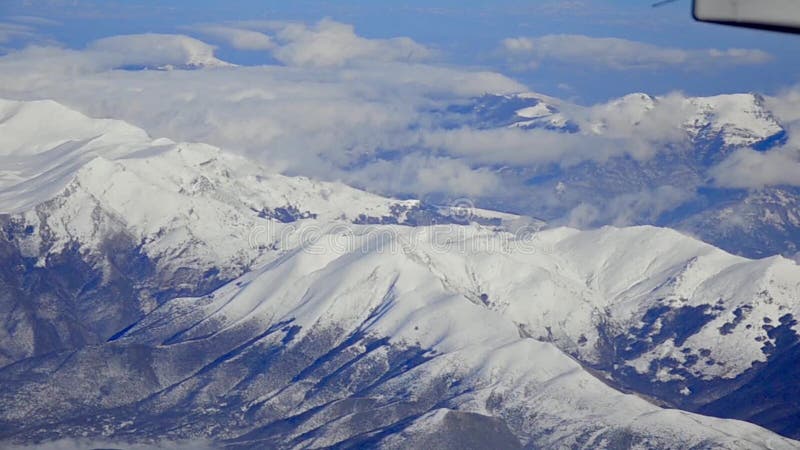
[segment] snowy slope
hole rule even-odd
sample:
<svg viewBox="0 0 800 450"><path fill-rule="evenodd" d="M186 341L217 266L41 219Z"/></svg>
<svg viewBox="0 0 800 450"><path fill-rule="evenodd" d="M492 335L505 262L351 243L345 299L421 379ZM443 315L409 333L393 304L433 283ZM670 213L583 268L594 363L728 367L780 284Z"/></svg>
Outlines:
<svg viewBox="0 0 800 450"><path fill-rule="evenodd" d="M319 182L302 177L286 177L269 171L251 161L203 144L175 143L165 139L152 140L141 130L119 121L91 119L54 102L19 102L3 101L4 119L0 125L3 152L0 156L0 212L14 213L16 227L33 230L24 242L28 256L39 258L42 265L48 256L60 252L72 242L80 243L84 252L97 249L111 231L123 231L142 246L147 256L171 265L208 269L218 266L238 274L278 238L292 231L282 224L311 218L326 222L414 222L425 219L437 222L475 220L499 223L504 220L514 220L516 216L472 209L466 218L462 211L428 206L414 200L404 201L389 199L357 190L343 184ZM42 231L48 236L41 242Z"/></svg>
<svg viewBox="0 0 800 450"><path fill-rule="evenodd" d="M752 426L661 409L635 396L616 393L550 344L521 336L512 311L493 311L480 301L480 292L503 298L489 280L504 281L522 291L503 260L516 262L516 275L534 269L535 263L526 268L525 261L550 259L549 255L524 256L513 251L514 241L505 242L510 253L504 256L476 251L465 257L459 254L463 248L454 241L443 247L436 243L437 236L454 230L422 230L389 226L390 233L376 234L366 227L355 227L351 235L325 235L306 246L220 290L207 299L179 299L155 311L123 335L118 342L159 343L178 346L223 335L281 327L294 328L287 345L298 345L322 330L330 331L334 348L356 333L377 339L388 338L391 345L402 348L421 347L429 359L411 371L388 381L381 391L404 388L406 397L424 396L430 380L443 377L450 379L446 401L460 410L503 418L525 446L613 448L613 430L624 430L634 436L633 442L650 447L678 446L685 448L714 442L720 448L758 447L771 438L776 448L794 445L777 439ZM480 229L469 228L454 232L470 241L500 238ZM302 444L327 447L347 436L326 433ZM578 235L573 230L556 230L558 245L573 246ZM292 396L313 394L313 384L322 380L312 378ZM611 239L623 239L616 230L605 230ZM530 302L525 298L506 297L509 302ZM337 427L337 421L324 426L332 432ZM262 407L254 396L253 408Z"/></svg>
<svg viewBox="0 0 800 450"><path fill-rule="evenodd" d="M418 434L434 420L427 413L441 407L501 419L522 444L550 448L618 448L624 442L646 448L794 448L796 444L750 424L662 409L634 395L619 393L593 376L555 346L526 336L508 313L493 310L469 292L473 286L458 279L471 273L455 239L461 232L469 242L501 237L480 228L461 227L445 247L436 238L448 230L386 226L383 234L365 226L355 226L348 235L335 230L203 298L182 298L166 303L102 348L87 349L74 358L53 357L0 370L0 380L23 380L28 370L41 370L41 364L58 367L51 378L24 381L16 392L2 396L3 421L13 422L29 416L58 421L57 431L89 430L105 422L104 437L118 437L152 430L152 421L181 429L185 420L195 425L169 436L177 438L217 436L251 449L281 441L280 446L318 448L392 436L382 431L405 418L416 418L406 433ZM145 367L151 374L147 382L119 378L134 348L158 349ZM75 378L103 357L115 362L89 379ZM119 407L136 404L134 422L119 429ZM496 270L507 269L491 254L468 252ZM63 419L85 409L94 411L86 426ZM574 230L559 230L557 241L569 246L577 236ZM22 434L31 438L48 435L32 426ZM431 258L450 259L446 274ZM221 433L200 432L212 423L223 426ZM172 407L184 411L185 419L167 416ZM268 425L291 418L292 427ZM85 395L106 389L112 395ZM487 270L485 276L496 279L496 273ZM521 258L511 249L508 258ZM53 406L52 397L62 400Z"/></svg>
<svg viewBox="0 0 800 450"><path fill-rule="evenodd" d="M144 131L119 120L92 119L53 101L18 102L0 99L0 211L7 212L27 209L50 198L70 181L77 170L90 160L99 156L114 157L142 149L164 145L164 140L152 141Z"/></svg>

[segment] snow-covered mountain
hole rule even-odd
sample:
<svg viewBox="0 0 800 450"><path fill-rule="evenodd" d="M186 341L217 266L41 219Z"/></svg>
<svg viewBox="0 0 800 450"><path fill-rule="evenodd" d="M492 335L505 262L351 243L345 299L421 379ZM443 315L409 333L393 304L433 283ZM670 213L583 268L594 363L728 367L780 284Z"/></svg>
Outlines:
<svg viewBox="0 0 800 450"><path fill-rule="evenodd" d="M625 134L634 132L639 127L653 126L653 122L660 122L667 127L672 126L682 130L692 142L705 141L717 141L724 147L746 146L755 144L783 133L783 128L765 106L763 97L756 94L736 94L707 97L682 97L678 96L656 97L641 93L627 95L605 104L590 108L583 120L591 131L600 134L611 132L615 134Z"/></svg>
<svg viewBox="0 0 800 450"><path fill-rule="evenodd" d="M797 368L800 266L780 257L756 261L734 256L675 231L652 227L538 230L543 224L506 214L388 199L338 184L282 176L215 147L153 139L125 123L88 118L51 102L3 102L0 196L0 287L0 439L27 444L67 437L83 437L112 442L209 439L231 448L357 447L514 448L798 448L800 443L781 436L799 437L797 385L790 380ZM53 117L53 128L39 119Z"/></svg>
<svg viewBox="0 0 800 450"><path fill-rule="evenodd" d="M684 131L685 137L693 141L707 141L718 140L724 146L732 147L752 145L784 133L783 127L766 107L763 97L757 94L736 94L707 97L685 97L674 95L663 97L655 97L641 93L630 94L607 103L589 107L580 106L536 93L524 93L511 95L488 95L475 99L472 103L451 108L449 112L466 115L470 123L484 127L506 126L524 128L543 128L574 132L581 131L594 134L629 135L637 132L638 127L653 127L655 121L665 128L673 128Z"/></svg>
<svg viewBox="0 0 800 450"><path fill-rule="evenodd" d="M0 171L0 212L16 214L20 221L16 226L46 229L51 241L43 256L57 252L73 241L96 248L108 230L84 215L87 211L115 222L143 246L151 258L165 257L178 248L198 249L194 245L209 246L215 260L239 260L229 253L231 238L246 243L253 228L269 219L290 223L302 218L359 223L397 223L402 224L468 222L457 204L452 208L426 205L416 200L394 200L367 193L339 183L318 182L304 177L287 177L270 172L246 159L203 144L176 143L166 139L150 139L144 131L120 121L91 119L52 101L30 102L0 101L0 109L5 115L0 121L0 144L3 167ZM470 208L469 220L489 224L518 220L516 216ZM169 234L168 247L154 247L154 240ZM52 122L56 124L41 131L42 123Z"/></svg>
<svg viewBox="0 0 800 450"><path fill-rule="evenodd" d="M482 228L434 229L388 226L379 235L360 225L345 236L332 232L253 271L202 298L179 298L167 302L103 345L24 361L5 368L2 375L17 382L14 394L2 397L7 422L33 417L42 424L21 431L28 441L96 429L100 436L157 436L165 432L172 439L203 437L229 439L233 447L312 446L383 444L401 431L414 435L443 427L436 417L454 411L473 414L477 434L489 416L502 420L502 429L523 444L538 447L621 448L632 442L649 448L753 447L792 448L795 444L750 425L662 409L635 395L622 394L589 373L541 335L552 327L556 335L592 328L583 321L588 308L574 308L575 303L590 304L589 298L571 297L540 298L563 282L545 275L542 266L566 264L543 250L581 247L580 239L599 239L571 230L552 230L525 251L515 251L508 237ZM603 230L608 246L633 243L625 230ZM444 233L463 234L463 242L452 241L443 249L434 239ZM459 250L473 246L492 246L497 240L510 251ZM670 236L690 247L697 243L679 236ZM573 262L560 268L567 273L576 269ZM88 370L94 374L90 379L78 378ZM725 360L724 348L713 356ZM631 232L646 236L646 229Z"/></svg>
<svg viewBox="0 0 800 450"><path fill-rule="evenodd" d="M526 93L511 95L496 95L488 94L465 104L455 105L449 108L447 118L452 121L449 125L454 126L467 125L478 128L508 127L526 129L545 129L564 132L578 132L578 124L560 110L565 103L554 98L534 93Z"/></svg>
<svg viewBox="0 0 800 450"><path fill-rule="evenodd" d="M580 225L627 224L647 224L677 228L731 252L750 257L762 257L775 254L794 255L800 242L800 233L792 220L795 205L800 201L796 188L784 186L771 187L745 192L740 189L722 189L712 185L713 169L736 151L745 148L766 152L786 142L789 133L769 108L764 98L757 94L737 94L708 97L686 97L677 94L659 97L642 94L631 94L601 105L584 107L537 94L488 95L451 109L445 125L485 128L514 127L582 134L588 138L619 139L621 144L643 149L643 155L631 157L627 154L569 165L550 164L502 169L525 181L531 191L529 196L486 200L504 207L555 222L574 222L572 215L588 208L593 211ZM741 212L735 221L730 219L732 210ZM617 207L595 208L608 203Z"/></svg>
<svg viewBox="0 0 800 450"><path fill-rule="evenodd" d="M745 146L757 144L766 140L783 134L784 130L778 121L765 107L763 97L756 94L733 94L710 97L691 98L686 101L693 113L689 121L684 123L693 139L716 139L718 135L725 146Z"/></svg>

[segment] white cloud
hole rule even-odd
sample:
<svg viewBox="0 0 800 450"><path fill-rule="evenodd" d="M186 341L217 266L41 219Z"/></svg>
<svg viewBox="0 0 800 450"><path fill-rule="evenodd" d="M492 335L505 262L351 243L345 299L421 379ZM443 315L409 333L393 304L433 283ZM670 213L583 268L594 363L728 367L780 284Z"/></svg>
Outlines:
<svg viewBox="0 0 800 450"><path fill-rule="evenodd" d="M800 88L795 88L786 91L777 96L766 98L766 104L769 109L784 126L788 140L779 147L773 148L768 151L758 151L746 148L739 150L728 157L712 169L710 173L714 184L719 187L736 188L758 188L781 185L800 186L800 110L797 106L800 99Z"/></svg>
<svg viewBox="0 0 800 450"><path fill-rule="evenodd" d="M22 45L31 45L35 44L44 45L57 45L57 43L38 29L42 27L50 27L60 25L59 23L48 19L30 16L10 16L6 17L0 17L4 20L0 22L0 45L12 44L17 46Z"/></svg>
<svg viewBox="0 0 800 450"><path fill-rule="evenodd" d="M767 152L760 152L750 149L741 149L712 169L711 174L717 186L731 188L759 188L767 186L785 185L800 186L800 149L785 147L780 149L774 149Z"/></svg>
<svg viewBox="0 0 800 450"><path fill-rule="evenodd" d="M565 224L572 227L581 228L593 227L606 224L617 226L628 226L646 223L653 223L663 214L672 210L692 198L695 193L672 186L660 186L653 189L645 189L638 192L622 194L604 201L602 205L596 204L581 203L574 207L564 218Z"/></svg>
<svg viewBox="0 0 800 450"><path fill-rule="evenodd" d="M273 52L276 59L290 66L317 67L339 67L355 61L421 61L431 58L433 52L424 46L406 37L387 39L368 39L358 36L352 26L328 19L324 19L312 26L299 23L274 23L270 25L275 29L276 39L281 44Z"/></svg>
<svg viewBox="0 0 800 450"><path fill-rule="evenodd" d="M768 109L784 124L794 124L795 127L800 127L800 108L797 107L800 105L800 85L798 85L779 93L778 95L765 98Z"/></svg>
<svg viewBox="0 0 800 450"><path fill-rule="evenodd" d="M143 34L123 35L110 37L97 40L89 44L88 49L98 54L95 58L103 58L114 65L134 65L155 66L178 65L211 66L225 65L225 64L214 56L214 47L199 40L183 35L161 34Z"/></svg>
<svg viewBox="0 0 800 450"><path fill-rule="evenodd" d="M242 50L273 50L276 46L271 37L263 33L257 31L222 25L199 25L188 28L202 34L219 39L231 47Z"/></svg>
<svg viewBox="0 0 800 450"><path fill-rule="evenodd" d="M663 47L641 42L616 38L601 38L582 35L548 35L539 37L519 37L505 39L502 43L503 52L512 62L534 68L546 62L583 65L615 70L657 69L668 67L689 70L735 65L748 65L761 64L771 60L771 56L762 50L754 49L684 49Z"/></svg>
<svg viewBox="0 0 800 450"><path fill-rule="evenodd" d="M382 160L371 162L359 171L349 174L345 180L356 185L365 186L378 191L412 195L423 197L431 193L444 193L475 198L501 194L503 188L510 188L509 183L497 173L484 168L472 168L465 161L447 157L434 157L422 154L409 154L399 159L390 161Z"/></svg>
<svg viewBox="0 0 800 450"><path fill-rule="evenodd" d="M222 24L201 24L189 27L187 29L219 40L234 48L245 50L268 50L276 60L288 66L316 68L340 68L357 63L418 62L430 60L436 54L433 50L406 37L399 37L388 39L370 39L359 36L352 25L342 23L329 19L324 19L312 25L296 22L268 21L241 21Z"/></svg>
<svg viewBox="0 0 800 450"><path fill-rule="evenodd" d="M506 128L482 130L469 128L447 130L430 130L422 135L422 146L446 151L450 154L459 156L474 164L505 164L517 166L557 163L563 167L569 167L584 161L592 161L603 162L613 157L626 155L641 160L651 159L660 148L659 141L674 132L657 129L651 130L645 129L606 135L584 134L566 134L542 129L524 130L517 128Z"/></svg>
<svg viewBox="0 0 800 450"><path fill-rule="evenodd" d="M7 20L18 23L25 24L40 26L58 26L62 24L57 21L47 18L35 16L29 16L19 15L17 16L11 16L7 17Z"/></svg>
<svg viewBox="0 0 800 450"><path fill-rule="evenodd" d="M0 44L4 44L12 41L18 39L30 40L37 36L33 28L27 25L12 23L0 22Z"/></svg>
<svg viewBox="0 0 800 450"><path fill-rule="evenodd" d="M684 123L687 119L697 114L697 107L690 103L685 95L675 92L663 96L655 97L640 93L630 94L603 104L599 104L589 107L584 110L581 118L583 126L588 129L600 124L601 131L604 136L658 143L669 142L679 142L686 138Z"/></svg>
<svg viewBox="0 0 800 450"><path fill-rule="evenodd" d="M443 150L478 164L502 164L521 165L564 161L567 164L569 160L580 161L588 159L602 160L607 158L616 151L616 147L589 145L585 136L554 133L546 130L495 129L481 130L469 128L460 128L452 130L431 130L423 135L422 146L438 150Z"/></svg>

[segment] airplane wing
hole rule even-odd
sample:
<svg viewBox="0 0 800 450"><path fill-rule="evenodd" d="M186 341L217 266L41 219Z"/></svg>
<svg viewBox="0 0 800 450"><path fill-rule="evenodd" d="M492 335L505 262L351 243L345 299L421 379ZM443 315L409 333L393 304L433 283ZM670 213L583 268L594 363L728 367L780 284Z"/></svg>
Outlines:
<svg viewBox="0 0 800 450"><path fill-rule="evenodd" d="M800 34L800 0L694 0L693 15L697 21L716 23L740 27L752 28Z"/></svg>

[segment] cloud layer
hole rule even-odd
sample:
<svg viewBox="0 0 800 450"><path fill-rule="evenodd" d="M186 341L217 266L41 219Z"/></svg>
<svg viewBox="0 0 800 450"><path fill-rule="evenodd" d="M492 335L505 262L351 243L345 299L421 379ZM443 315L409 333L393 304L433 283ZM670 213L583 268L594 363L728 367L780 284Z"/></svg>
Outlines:
<svg viewBox="0 0 800 450"><path fill-rule="evenodd" d="M208 25L197 25L192 27L188 27L189 30L195 31L207 36L218 39L230 46L236 49L243 50L251 50L255 51L262 50L273 50L276 46L271 37L263 33L257 31L224 25L206 24Z"/></svg>
<svg viewBox="0 0 800 450"><path fill-rule="evenodd" d="M396 61L405 62L417 62L429 60L436 54L433 50L406 37L400 37L388 39L370 39L359 36L352 25L347 24L328 19L324 19L312 24L293 22L269 21L245 21L233 22L221 25L203 24L185 28L218 40L234 48L241 50L261 50L269 52L276 60L287 66L315 68L337 68L356 63L375 63Z"/></svg>
<svg viewBox="0 0 800 450"><path fill-rule="evenodd" d="M0 97L19 99L52 98L91 116L120 118L147 130L152 136L210 143L257 159L278 171L344 181L383 192L425 195L430 191L488 193L499 186L499 179L490 172L447 155L436 156L418 146L433 117L426 114L453 101L490 92L505 93L525 90L524 86L498 73L453 68L422 62L433 53L407 38L369 39L356 35L352 26L327 20L311 25L292 23L251 23L246 26L265 30L267 41L230 24L194 30L239 42L238 47L263 48L283 64L248 67L229 66L215 57L214 46L185 35L142 34L109 37L90 43L83 51L52 47L31 47L0 58ZM117 70L122 68L190 66L203 70ZM397 153L391 162L375 156L388 149Z"/></svg>
<svg viewBox="0 0 800 450"><path fill-rule="evenodd" d="M341 23L326 19L312 26L298 23L284 23L275 25L276 37L281 44L273 53L278 60L287 65L309 67L339 67L356 60L383 61L399 61L414 62L428 59L434 54L431 50L406 37L387 39L366 39L357 35L351 25Z"/></svg>
<svg viewBox="0 0 800 450"><path fill-rule="evenodd" d="M739 150L712 170L711 174L717 186L729 188L761 188L767 186L785 185L800 186L800 149L794 148L784 148L764 153L749 149Z"/></svg>
<svg viewBox="0 0 800 450"><path fill-rule="evenodd" d="M214 47L199 40L183 35L159 34L149 33L145 34L124 35L108 37L94 41L88 46L88 50L97 54L94 58L109 61L114 65L131 65L154 66L179 65L206 66L225 65L214 56Z"/></svg>
<svg viewBox="0 0 800 450"><path fill-rule="evenodd" d="M664 47L625 39L564 34L535 37L519 37L505 39L502 43L503 54L515 63L535 69L540 65L549 62L580 65L597 68L623 71L648 69L673 68L684 70L708 69L721 66L762 64L771 60L771 56L764 51L753 49L712 49L692 50Z"/></svg>
<svg viewBox="0 0 800 450"><path fill-rule="evenodd" d="M54 42L40 32L39 28L59 25L59 23L52 20L29 16L10 16L6 17L0 17L0 51L3 51L3 46L17 42L34 43L46 43L54 46Z"/></svg>
<svg viewBox="0 0 800 450"><path fill-rule="evenodd" d="M189 35L144 34L108 37L91 43L81 50L38 45L0 57L0 97L19 99L51 98L94 117L117 117L147 130L152 136L209 143L256 159L275 171L344 182L383 194L420 197L489 199L493 207L527 204L565 210L567 224L634 223L644 217L654 218L692 196L691 188L648 187L637 193L622 193L602 206L580 204L578 197L555 197L552 186L532 187L525 181L540 170L576 167L587 161L602 163L616 157L647 162L666 148L665 143L680 143L686 136L681 126L688 113L684 95L670 95L659 98L659 108L650 111L651 96L635 95L590 108L550 99L580 125L581 133L505 128L484 129L463 124L448 125L448 107L488 93L505 94L526 91L526 86L495 72L437 64L436 52L408 38L370 39L358 35L351 25L325 20L316 23L248 22L197 25L182 30ZM794 155L787 150L783 156L741 151L714 170L716 183L721 186L759 186L776 182L793 182ZM271 64L259 66L230 66L216 57L215 47L197 37L219 44L272 56ZM530 56L540 50L536 41L508 40L509 51ZM616 56L593 55L607 64L632 64L622 44L608 51ZM668 49L650 56L655 61L679 61L687 55ZM761 166L776 179L765 180L741 175ZM185 67L199 70L130 70L141 68ZM638 66L657 63L638 61Z"/></svg>

